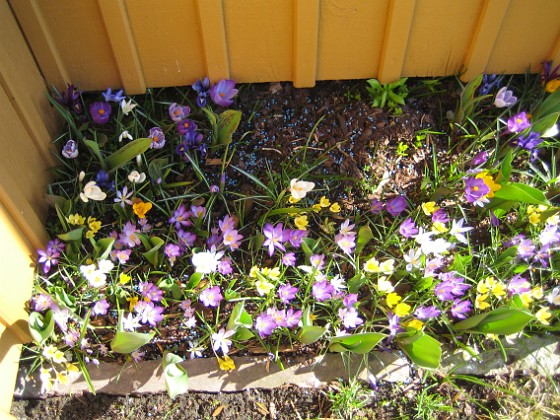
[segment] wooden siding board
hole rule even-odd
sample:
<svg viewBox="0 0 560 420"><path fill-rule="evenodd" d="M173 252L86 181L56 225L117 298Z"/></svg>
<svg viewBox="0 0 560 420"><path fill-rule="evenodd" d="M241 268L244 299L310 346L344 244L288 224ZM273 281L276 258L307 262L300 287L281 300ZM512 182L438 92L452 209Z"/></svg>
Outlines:
<svg viewBox="0 0 560 420"><path fill-rule="evenodd" d="M146 86L135 43L130 26L130 22L124 5L123 0L98 0L101 15L108 33L108 38L110 43L121 80L121 85L124 89L126 94L141 94L146 92Z"/></svg>
<svg viewBox="0 0 560 420"><path fill-rule="evenodd" d="M464 0L450 4L449 0L417 0L406 53L402 74L404 76L436 76L458 74L462 67L465 53L470 44L471 36L477 25L479 14L480 0Z"/></svg>
<svg viewBox="0 0 560 420"><path fill-rule="evenodd" d="M541 62L547 58L553 49L559 33L560 25L560 1L554 0L511 0L509 9L502 25L486 69L486 73L524 73L528 71L539 72L541 67Z"/></svg>
<svg viewBox="0 0 560 420"><path fill-rule="evenodd" d="M197 5L201 34L203 42L206 71L204 75L208 76L211 80L230 79L230 70L223 7L221 0L197 0ZM203 74L198 76L202 78Z"/></svg>
<svg viewBox="0 0 560 420"><path fill-rule="evenodd" d="M93 0L42 0L37 2L56 48L63 60L70 80L84 90L103 90L109 87L117 87L121 85L121 79L115 61L108 35L97 2Z"/></svg>
<svg viewBox="0 0 560 420"><path fill-rule="evenodd" d="M9 414L14 392L7 391L14 389L16 383L21 347L16 336L0 324L0 388L3 392L0 392L0 418L5 419L13 418Z"/></svg>
<svg viewBox="0 0 560 420"><path fill-rule="evenodd" d="M307 87L315 85L317 73L318 51L319 21L319 0L295 0L294 29L294 60L293 81L295 87Z"/></svg>
<svg viewBox="0 0 560 420"><path fill-rule="evenodd" d="M140 60L144 73L146 83L148 87L181 86L190 85L197 79L204 76L206 71L204 60L203 44L197 9L194 0L165 0L165 8L160 0L127 0L126 4L133 34L136 41Z"/></svg>
<svg viewBox="0 0 560 420"><path fill-rule="evenodd" d="M328 80L362 78L369 78L377 76L384 36L384 32L388 7L388 0L322 0L321 5L319 36L319 51L317 75L317 80Z"/></svg>
<svg viewBox="0 0 560 420"><path fill-rule="evenodd" d="M293 80L293 21L294 11L293 0L224 0L224 16L229 53L231 77L239 82L265 82Z"/></svg>

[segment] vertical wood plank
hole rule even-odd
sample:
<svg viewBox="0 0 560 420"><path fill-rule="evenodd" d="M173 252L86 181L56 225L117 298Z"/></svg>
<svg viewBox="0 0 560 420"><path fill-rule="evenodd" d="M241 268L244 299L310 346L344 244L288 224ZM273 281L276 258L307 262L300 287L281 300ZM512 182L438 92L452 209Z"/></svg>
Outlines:
<svg viewBox="0 0 560 420"><path fill-rule="evenodd" d="M311 87L315 85L317 72L318 50L319 22L319 0L294 0L294 60L293 83L295 87Z"/></svg>
<svg viewBox="0 0 560 420"><path fill-rule="evenodd" d="M146 92L146 85L143 73L127 13L123 0L98 0L100 10L114 55L123 86L127 94L141 94Z"/></svg>
<svg viewBox="0 0 560 420"><path fill-rule="evenodd" d="M196 0L202 38L206 71L206 75L212 80L226 79L230 78L230 71L223 6L221 0Z"/></svg>
<svg viewBox="0 0 560 420"><path fill-rule="evenodd" d="M391 82L401 77L411 25L413 19L416 0L390 0L383 46L382 48L378 73L378 79L383 83Z"/></svg>
<svg viewBox="0 0 560 420"><path fill-rule="evenodd" d="M479 18L469 47L465 54L464 65L465 72L460 76L463 81L469 81L477 75L484 72L498 36L500 29L508 10L510 4L510 0L484 0L482 4Z"/></svg>
<svg viewBox="0 0 560 420"><path fill-rule="evenodd" d="M0 324L0 385L1 392L0 393L0 419L10 419L14 418L9 414L13 398L13 391L16 384L19 361L21 350L21 346L16 336Z"/></svg>
<svg viewBox="0 0 560 420"><path fill-rule="evenodd" d="M53 39L48 26L41 12L41 10L36 0L8 0L13 10L30 46L44 76L48 83L61 87L63 87L71 81L64 62Z"/></svg>

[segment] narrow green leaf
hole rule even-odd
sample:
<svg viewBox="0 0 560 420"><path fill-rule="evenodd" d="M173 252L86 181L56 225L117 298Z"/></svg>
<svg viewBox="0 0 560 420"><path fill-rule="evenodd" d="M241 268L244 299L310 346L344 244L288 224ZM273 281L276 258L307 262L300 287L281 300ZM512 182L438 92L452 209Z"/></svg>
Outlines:
<svg viewBox="0 0 560 420"><path fill-rule="evenodd" d="M67 242L81 242L82 240L82 235L84 228L83 226L69 232L57 235L60 240Z"/></svg>
<svg viewBox="0 0 560 420"><path fill-rule="evenodd" d="M542 191L527 185L519 183L512 183L503 185L500 190L495 191L495 197L506 200L536 205L549 205L549 203Z"/></svg>
<svg viewBox="0 0 560 420"><path fill-rule="evenodd" d="M560 112L560 89L546 97L542 103L537 107L533 113L533 118L535 121L545 117L551 114Z"/></svg>
<svg viewBox="0 0 560 420"><path fill-rule="evenodd" d="M441 344L434 338L420 331L410 332L397 334L395 341L404 352L412 361L416 366L426 369L435 369L440 366L442 353L441 348Z"/></svg>
<svg viewBox="0 0 560 420"><path fill-rule="evenodd" d="M101 153L99 145L96 141L84 139L83 141L85 144L92 152L97 159L103 169L106 170L107 166L106 162Z"/></svg>
<svg viewBox="0 0 560 420"><path fill-rule="evenodd" d="M111 238L107 237L108 238L102 238L96 241L92 237L91 239L94 249L94 259L105 259L109 258L110 253L112 250L115 242L115 238Z"/></svg>
<svg viewBox="0 0 560 420"><path fill-rule="evenodd" d="M203 273L195 272L190 276L189 280L186 285L186 291L190 291L197 287L203 277Z"/></svg>
<svg viewBox="0 0 560 420"><path fill-rule="evenodd" d="M145 259L153 266L157 268L160 262L159 259L160 255L159 252L160 248L164 245L165 241L158 237L150 237L150 244L151 248L147 251L142 254Z"/></svg>
<svg viewBox="0 0 560 420"><path fill-rule="evenodd" d="M530 130L536 132L540 134L544 134L548 130L553 127L556 123L560 114L558 112L554 112L543 117L538 120L533 120Z"/></svg>
<svg viewBox="0 0 560 420"><path fill-rule="evenodd" d="M152 143L153 139L149 138L140 138L130 142L126 144L107 158L106 162L108 171L113 171L122 166L139 155L147 151Z"/></svg>
<svg viewBox="0 0 560 420"><path fill-rule="evenodd" d="M355 253L357 256L374 237L373 233L370 227L368 226L361 226L358 232L358 236L356 246Z"/></svg>
<svg viewBox="0 0 560 420"><path fill-rule="evenodd" d="M87 384L90 391L93 395L96 395L96 391L88 371L87 366L84 361L81 354L76 350L74 350L74 355L75 355L81 370L83 376Z"/></svg>
<svg viewBox="0 0 560 420"><path fill-rule="evenodd" d="M166 389L171 399L173 399L178 395L182 394L188 391L188 375L186 369L180 365L182 358L168 351L164 351L162 362L162 366L164 374Z"/></svg>
<svg viewBox="0 0 560 420"><path fill-rule="evenodd" d="M463 330L470 333L508 335L521 332L524 328L534 317L530 312L520 308L513 308L502 306L488 313L473 316L453 325L456 330Z"/></svg>
<svg viewBox="0 0 560 420"><path fill-rule="evenodd" d="M330 340L329 350L335 352L345 352L347 351L358 354L365 354L370 352L386 335L381 333L373 332L367 333L360 333L335 337Z"/></svg>
<svg viewBox="0 0 560 420"><path fill-rule="evenodd" d="M232 110L230 109L225 111L218 115L217 127L218 131L218 137L217 141L219 145L226 145L231 143L233 134L239 126L242 114L242 112L238 110Z"/></svg>

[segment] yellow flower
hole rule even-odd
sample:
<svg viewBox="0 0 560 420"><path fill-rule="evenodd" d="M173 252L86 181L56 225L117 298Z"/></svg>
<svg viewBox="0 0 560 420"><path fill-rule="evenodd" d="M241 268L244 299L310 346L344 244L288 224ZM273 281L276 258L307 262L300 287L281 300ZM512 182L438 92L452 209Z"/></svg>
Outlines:
<svg viewBox="0 0 560 420"><path fill-rule="evenodd" d="M364 263L364 268L363 266L364 271L371 273L376 273L380 272L379 260L378 262L374 256Z"/></svg>
<svg viewBox="0 0 560 420"><path fill-rule="evenodd" d="M337 203L333 203L330 207L330 211L334 213L337 213L341 211L340 205Z"/></svg>
<svg viewBox="0 0 560 420"><path fill-rule="evenodd" d="M54 357L56 352L58 351L56 347L52 345L48 345L43 349L42 354L44 357L50 360L52 360Z"/></svg>
<svg viewBox="0 0 560 420"><path fill-rule="evenodd" d="M144 202L141 200L137 200L133 205L133 210L136 215L141 219L146 217L146 213L152 208L152 203L150 202Z"/></svg>
<svg viewBox="0 0 560 420"><path fill-rule="evenodd" d="M432 231L434 231L440 233L444 233L448 231L449 229L444 225L446 224L440 221L435 221L432 225Z"/></svg>
<svg viewBox="0 0 560 420"><path fill-rule="evenodd" d="M252 278L256 278L257 276L257 272L259 272L260 271L258 266L254 266L250 268L249 277Z"/></svg>
<svg viewBox="0 0 560 420"><path fill-rule="evenodd" d="M535 287L529 292L533 298L538 300L543 298L543 290L541 286L536 286L538 287Z"/></svg>
<svg viewBox="0 0 560 420"><path fill-rule="evenodd" d="M486 294L478 294L475 301L475 307L481 310L484 310L491 306L490 305L486 300L488 299L489 295L490 294L485 293Z"/></svg>
<svg viewBox="0 0 560 420"><path fill-rule="evenodd" d="M387 306L390 308L394 308L392 307L396 305L403 299L396 293L392 292L387 295L386 300Z"/></svg>
<svg viewBox="0 0 560 420"><path fill-rule="evenodd" d="M70 224L75 225L83 225L85 222L85 217L82 216L77 213L75 214L73 214L69 215L67 219Z"/></svg>
<svg viewBox="0 0 560 420"><path fill-rule="evenodd" d="M548 81L545 86L545 92L549 93L553 93L557 91L560 87L560 79L554 79L549 81Z"/></svg>
<svg viewBox="0 0 560 420"><path fill-rule="evenodd" d="M217 356L219 366L220 370L228 371L237 369L234 362L228 355L224 355L223 359Z"/></svg>
<svg viewBox="0 0 560 420"><path fill-rule="evenodd" d="M492 287L491 289L491 293L496 297L499 299L506 295L506 286L501 282L497 281Z"/></svg>
<svg viewBox="0 0 560 420"><path fill-rule="evenodd" d="M320 199L319 203L320 207L324 208L332 206L331 205L331 203L329 199L324 196L323 195Z"/></svg>
<svg viewBox="0 0 560 420"><path fill-rule="evenodd" d="M527 208L527 214L529 214L530 215L535 213L538 212L538 208L533 205L529 205Z"/></svg>
<svg viewBox="0 0 560 420"><path fill-rule="evenodd" d="M389 293L394 291L394 288L391 282L387 280L385 276L378 278L378 284L377 286L378 292L383 293Z"/></svg>
<svg viewBox="0 0 560 420"><path fill-rule="evenodd" d="M263 280L257 280L255 283L256 288L259 295L264 296L264 295L268 295L270 291L274 289L274 285L271 283L267 281Z"/></svg>
<svg viewBox="0 0 560 420"><path fill-rule="evenodd" d="M394 270L395 259L389 259L385 261L381 263L380 262L379 268L382 273L387 274L391 274Z"/></svg>
<svg viewBox="0 0 560 420"><path fill-rule="evenodd" d="M319 203L315 203L317 204L312 205L312 209L316 212L319 212L321 209L321 207Z"/></svg>
<svg viewBox="0 0 560 420"><path fill-rule="evenodd" d="M63 352L59 350L57 350L52 358L53 362L58 363L63 363L67 362L67 360Z"/></svg>
<svg viewBox="0 0 560 420"><path fill-rule="evenodd" d="M101 226L101 221L99 221L92 217L88 218L88 223L89 229L95 233L100 230Z"/></svg>
<svg viewBox="0 0 560 420"><path fill-rule="evenodd" d="M305 215L294 218L294 222L295 226L300 230L306 230L306 228L308 225L308 219L306 215Z"/></svg>
<svg viewBox="0 0 560 420"><path fill-rule="evenodd" d="M439 209L435 202L431 201L433 202L427 202L422 204L421 207L424 213L428 216L432 215L433 213Z"/></svg>
<svg viewBox="0 0 560 420"><path fill-rule="evenodd" d="M411 306L409 304L403 303L399 303L394 307L394 312L397 316L402 317L403 317L409 314L411 310Z"/></svg>
<svg viewBox="0 0 560 420"><path fill-rule="evenodd" d="M66 363L66 368L68 372L72 372L75 373L80 371L80 368L76 365L78 364Z"/></svg>
<svg viewBox="0 0 560 420"><path fill-rule="evenodd" d="M532 302L533 300L533 296L532 298L530 291L529 293L525 293L521 295L520 296L522 303L525 308L528 308Z"/></svg>
<svg viewBox="0 0 560 420"><path fill-rule="evenodd" d="M411 328L420 331L422 328L424 324L422 321L415 318L412 319L403 323L402 325L406 328Z"/></svg>
<svg viewBox="0 0 560 420"><path fill-rule="evenodd" d="M126 284L131 281L131 276L126 273L122 272L119 276L119 283L122 285Z"/></svg>
<svg viewBox="0 0 560 420"><path fill-rule="evenodd" d="M65 385L68 383L68 377L66 372L62 372L62 371L56 373L56 379L60 384Z"/></svg>
<svg viewBox="0 0 560 420"><path fill-rule="evenodd" d="M97 233L91 230L88 230L85 235L87 239L93 238L95 235Z"/></svg>
<svg viewBox="0 0 560 420"><path fill-rule="evenodd" d="M547 307L542 307L535 315L535 316L541 323L545 325L549 325L549 321L552 316L552 315Z"/></svg>
<svg viewBox="0 0 560 420"><path fill-rule="evenodd" d="M129 301L129 312L132 312L134 308L138 302L139 299L136 295L135 297L127 298L127 301Z"/></svg>
<svg viewBox="0 0 560 420"><path fill-rule="evenodd" d="M279 267L275 267L271 269L267 267L266 267L261 270L260 270L263 275L268 277L273 280L278 280L280 277L280 269Z"/></svg>
<svg viewBox="0 0 560 420"><path fill-rule="evenodd" d="M535 212L529 215L529 223L530 223L534 226L538 225L541 222L540 213Z"/></svg>
<svg viewBox="0 0 560 420"><path fill-rule="evenodd" d="M300 201L301 200L293 197L294 196L289 196L288 201L290 204L294 204Z"/></svg>
<svg viewBox="0 0 560 420"><path fill-rule="evenodd" d="M490 190L488 194L486 194L486 197L490 198L494 197L494 192L499 190L501 189L501 185L495 182L491 175L490 175L485 171L484 171L480 173L475 177L482 179L485 184L487 185Z"/></svg>

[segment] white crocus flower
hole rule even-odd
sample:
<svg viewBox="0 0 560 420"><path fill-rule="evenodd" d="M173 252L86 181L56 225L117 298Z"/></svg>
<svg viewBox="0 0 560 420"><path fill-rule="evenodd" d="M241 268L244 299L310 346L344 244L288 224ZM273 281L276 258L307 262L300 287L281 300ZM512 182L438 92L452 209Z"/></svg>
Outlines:
<svg viewBox="0 0 560 420"><path fill-rule="evenodd" d="M216 252L214 248L212 248L211 251L206 251L193 254L192 259L192 263L195 267L195 271L199 273L208 274L216 271L221 257L224 255L224 251Z"/></svg>
<svg viewBox="0 0 560 420"><path fill-rule="evenodd" d="M128 175L128 177L129 181L133 183L140 183L145 181L146 177L145 173L144 172L140 173L138 171L134 170Z"/></svg>
<svg viewBox="0 0 560 420"><path fill-rule="evenodd" d="M124 115L128 115L137 105L132 103L132 99L128 99L130 100L127 103L126 99L123 99L120 104L121 109Z"/></svg>
<svg viewBox="0 0 560 420"><path fill-rule="evenodd" d="M103 192L99 186L97 186L95 181L89 181L84 187L83 192L80 193L80 197L84 202L88 202L90 199L93 200L101 201L105 199L107 195Z"/></svg>
<svg viewBox="0 0 560 420"><path fill-rule="evenodd" d="M459 221L453 220L452 222L452 226L449 232L449 234L453 236L460 242L464 244L468 244L468 240L467 239L463 233L467 232L473 229L472 227L463 227L464 219L457 220Z"/></svg>
<svg viewBox="0 0 560 420"><path fill-rule="evenodd" d="M123 142L121 141L125 138L131 140L133 140L133 138L127 130L124 130L119 136L119 142Z"/></svg>
<svg viewBox="0 0 560 420"><path fill-rule="evenodd" d="M420 249L410 249L408 253L403 255L405 262L407 262L406 269L409 272L413 271L416 268L420 268L422 264L421 257L422 257L422 253Z"/></svg>
<svg viewBox="0 0 560 420"><path fill-rule="evenodd" d="M293 198L299 200L305 197L307 193L313 189L315 185L313 182L300 181L297 179L292 179L290 183L290 187L289 189Z"/></svg>
<svg viewBox="0 0 560 420"><path fill-rule="evenodd" d="M235 330L226 330L222 327L217 333L213 333L211 337L213 341L212 343L214 350L221 349L224 355L228 354L232 341L228 339L235 333Z"/></svg>

